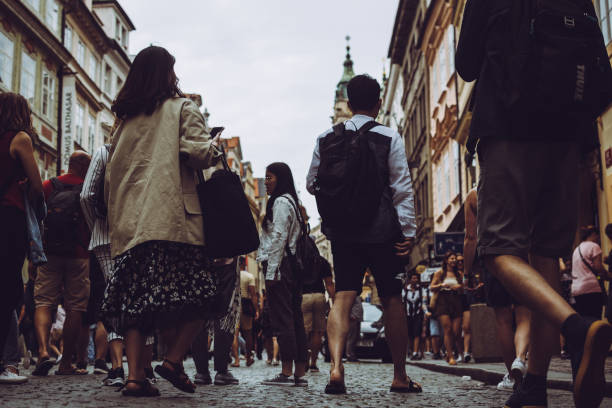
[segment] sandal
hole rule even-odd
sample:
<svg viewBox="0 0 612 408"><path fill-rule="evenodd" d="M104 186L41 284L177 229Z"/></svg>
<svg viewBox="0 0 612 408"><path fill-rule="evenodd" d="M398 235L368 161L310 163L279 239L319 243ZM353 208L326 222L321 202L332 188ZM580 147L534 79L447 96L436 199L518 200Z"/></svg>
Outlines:
<svg viewBox="0 0 612 408"><path fill-rule="evenodd" d="M421 393L422 391L422 386L419 384L410 380L409 379L409 383L408 387L393 387L393 385L390 389L390 392L399 393Z"/></svg>
<svg viewBox="0 0 612 408"><path fill-rule="evenodd" d="M55 375L62 376L83 375L87 375L88 371L85 369L77 368L73 366L72 366L67 370L63 369L59 369L55 371Z"/></svg>
<svg viewBox="0 0 612 408"><path fill-rule="evenodd" d="M325 389L325 393L328 394L338 395L339 394L346 394L346 387L344 383L330 382L326 385Z"/></svg>
<svg viewBox="0 0 612 408"><path fill-rule="evenodd" d="M48 357L44 357L46 358L39 359L38 364L37 362L36 367L32 373L32 375L37 376L47 376L51 368L54 366L55 362Z"/></svg>
<svg viewBox="0 0 612 408"><path fill-rule="evenodd" d="M155 397L160 396L160 392L156 387L152 386L150 382L145 380L127 380L123 386L116 391L121 391L123 396L134 397ZM136 389L129 389L125 387L130 383L140 386Z"/></svg>
<svg viewBox="0 0 612 408"><path fill-rule="evenodd" d="M155 372L160 376L168 381L176 388L184 392L190 393L194 393L196 388L187 375L185 374L183 366L181 364L172 362L166 359L164 359L163 363L155 367ZM165 363L172 367L172 370L162 364Z"/></svg>

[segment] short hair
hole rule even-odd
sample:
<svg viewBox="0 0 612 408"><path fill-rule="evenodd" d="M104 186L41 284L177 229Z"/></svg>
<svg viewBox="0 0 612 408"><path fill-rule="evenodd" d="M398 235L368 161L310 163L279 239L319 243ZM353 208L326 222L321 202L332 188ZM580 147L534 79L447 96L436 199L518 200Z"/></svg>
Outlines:
<svg viewBox="0 0 612 408"><path fill-rule="evenodd" d="M86 174L91 161L91 157L85 152L80 150L76 150L78 151L73 152L69 159L69 171L72 173L76 173L81 176L85 177Z"/></svg>
<svg viewBox="0 0 612 408"><path fill-rule="evenodd" d="M588 237L594 233L598 233L598 231L596 227L592 225L587 225L589 226L582 227L580 232L581 234L581 241L585 241Z"/></svg>
<svg viewBox="0 0 612 408"><path fill-rule="evenodd" d="M366 74L354 76L347 85L347 92L350 105L353 110L370 110L374 108L380 99L381 88L378 82L373 78Z"/></svg>
<svg viewBox="0 0 612 408"><path fill-rule="evenodd" d="M612 239L612 222L611 224L607 224L607 226L605 228L605 233L608 237Z"/></svg>

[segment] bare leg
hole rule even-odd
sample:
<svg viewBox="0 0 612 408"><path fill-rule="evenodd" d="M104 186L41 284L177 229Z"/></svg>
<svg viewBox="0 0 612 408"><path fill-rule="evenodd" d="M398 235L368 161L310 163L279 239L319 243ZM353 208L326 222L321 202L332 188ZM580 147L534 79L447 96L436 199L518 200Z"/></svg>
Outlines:
<svg viewBox="0 0 612 408"><path fill-rule="evenodd" d="M110 355L111 359L112 369L115 369L122 366L123 350L124 347L123 340L117 339L119 340L114 340L110 342L109 346L110 350Z"/></svg>
<svg viewBox="0 0 612 408"><path fill-rule="evenodd" d="M515 335L512 328L512 324L513 320L511 307L495 308L497 338L501 348L502 357L509 374L511 369L511 366L516 356L515 343Z"/></svg>
<svg viewBox="0 0 612 408"><path fill-rule="evenodd" d="M462 329L462 319L460 318L456 318L452 320L453 335L454 335L456 350L458 355L461 355L463 351L463 345L461 333Z"/></svg>
<svg viewBox="0 0 612 408"><path fill-rule="evenodd" d="M432 336L431 339L432 349L434 354L439 354L440 352L440 337L438 336Z"/></svg>
<svg viewBox="0 0 612 408"><path fill-rule="evenodd" d="M293 362L292 360L288 360L286 361L282 361L281 368L282 366L282 374L289 377L290 376L293 374ZM296 369L297 371L297 366Z"/></svg>
<svg viewBox="0 0 612 408"><path fill-rule="evenodd" d="M107 339L107 332L102 322L98 322L96 327L95 336L95 340L94 338L96 349L96 360L105 360L109 345Z"/></svg>
<svg viewBox="0 0 612 408"><path fill-rule="evenodd" d="M39 360L42 358L48 358L49 356L48 349L49 337L51 325L51 308L47 306L36 307L35 312L34 320L35 326L35 331L38 344L38 352Z"/></svg>
<svg viewBox="0 0 612 408"><path fill-rule="evenodd" d="M62 371L70 370L72 366L71 364L73 355L77 354L77 359L79 356L79 350L77 350L77 346L79 343L79 337L83 329L82 322L82 318L83 312L78 311L66 310L66 317L63 331L64 347L64 358L60 361L59 370Z"/></svg>
<svg viewBox="0 0 612 408"><path fill-rule="evenodd" d="M236 330L234 337L234 339L232 345L232 355L234 359L234 363L232 363L233 368L234 367L239 367L240 365L239 350L239 339L238 341L239 334L239 330Z"/></svg>
<svg viewBox="0 0 612 408"><path fill-rule="evenodd" d="M264 340L264 347L266 351L267 356L267 360L270 364L271 363L273 358L273 340L270 336Z"/></svg>
<svg viewBox="0 0 612 408"><path fill-rule="evenodd" d="M465 353L471 353L471 315L470 311L465 311L463 314L463 334L464 338L463 345L463 349Z"/></svg>
<svg viewBox="0 0 612 408"><path fill-rule="evenodd" d="M406 310L399 295L381 299L383 304L384 311L383 315L385 324L385 334L392 356L394 367L394 378L392 383L392 387L408 387L410 379L406 373L406 351L408 343L407 332L407 321Z"/></svg>
<svg viewBox="0 0 612 408"><path fill-rule="evenodd" d="M310 362L311 366L316 366L317 360L321 349L323 332L317 331L313 331L311 335L310 349L311 351L310 358Z"/></svg>
<svg viewBox="0 0 612 408"><path fill-rule="evenodd" d="M526 361L527 353L529 348L531 312L525 306L516 306L515 311L516 329L514 338L514 342L516 351L516 357L519 357L521 360Z"/></svg>
<svg viewBox="0 0 612 408"><path fill-rule="evenodd" d="M90 330L88 325L81 325L80 327L78 336L76 344L76 361L79 363L88 363L88 349L90 338Z"/></svg>
<svg viewBox="0 0 612 408"><path fill-rule="evenodd" d="M166 359L175 363L181 364L194 339L201 330L203 322L204 321L198 320L180 324L177 330L177 336L171 345L166 355Z"/></svg>
<svg viewBox="0 0 612 408"><path fill-rule="evenodd" d="M152 369L153 351L153 345L145 345L143 349L143 354L142 358L144 368Z"/></svg>
<svg viewBox="0 0 612 408"><path fill-rule="evenodd" d="M246 355L247 361L253 358L252 354L253 350L253 331L251 330L243 330L243 333L246 345Z"/></svg>
<svg viewBox="0 0 612 408"><path fill-rule="evenodd" d="M446 349L447 355L447 361L452 364L454 361L456 365L455 360L453 356L454 348L454 342L453 325L451 320L448 315L441 315L438 319L443 328L444 336L444 344Z"/></svg>
<svg viewBox="0 0 612 408"><path fill-rule="evenodd" d="M273 343L273 360L278 361L279 347L278 342L276 337L273 337L272 341Z"/></svg>
<svg viewBox="0 0 612 408"><path fill-rule="evenodd" d="M143 350L145 346L145 342L146 338L137 330L132 329L127 331L125 338L125 346L128 363L128 380L144 381L145 377L144 367L142 359L143 355ZM136 389L140 386L136 384L130 383L125 385L127 389L132 388Z"/></svg>
<svg viewBox="0 0 612 408"><path fill-rule="evenodd" d="M337 383L344 383L344 369L342 363L342 357L349 328L349 317L351 308L357 295L357 291L341 291L336 293L333 305L329 314L327 328L330 355L331 357L330 382Z"/></svg>

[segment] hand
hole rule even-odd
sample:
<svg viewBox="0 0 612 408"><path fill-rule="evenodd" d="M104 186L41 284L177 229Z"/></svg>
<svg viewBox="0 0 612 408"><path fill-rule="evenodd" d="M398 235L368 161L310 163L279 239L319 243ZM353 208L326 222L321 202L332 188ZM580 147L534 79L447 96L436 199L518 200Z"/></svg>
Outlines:
<svg viewBox="0 0 612 408"><path fill-rule="evenodd" d="M211 143L212 143L213 146L218 147L219 147L220 143L220 134L219 134L213 138Z"/></svg>
<svg viewBox="0 0 612 408"><path fill-rule="evenodd" d="M405 238L404 241L395 244L394 247L396 250L396 255L399 257L405 257L409 256L412 250L414 243L414 238Z"/></svg>

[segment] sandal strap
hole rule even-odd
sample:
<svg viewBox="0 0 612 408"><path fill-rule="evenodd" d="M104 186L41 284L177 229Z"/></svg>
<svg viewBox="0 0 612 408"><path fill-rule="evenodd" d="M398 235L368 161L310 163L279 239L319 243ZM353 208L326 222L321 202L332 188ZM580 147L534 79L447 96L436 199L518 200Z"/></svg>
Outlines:
<svg viewBox="0 0 612 408"><path fill-rule="evenodd" d="M162 362L167 363L178 373L176 374L185 372L184 371L184 368L182 364L173 362L167 359L162 360L164 361Z"/></svg>

